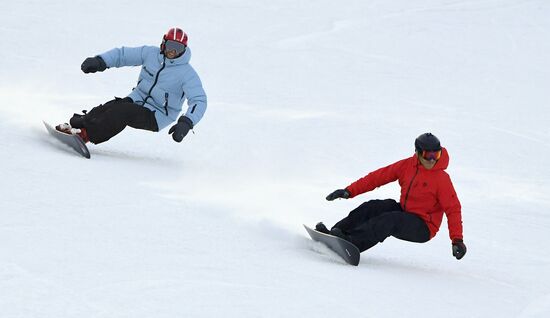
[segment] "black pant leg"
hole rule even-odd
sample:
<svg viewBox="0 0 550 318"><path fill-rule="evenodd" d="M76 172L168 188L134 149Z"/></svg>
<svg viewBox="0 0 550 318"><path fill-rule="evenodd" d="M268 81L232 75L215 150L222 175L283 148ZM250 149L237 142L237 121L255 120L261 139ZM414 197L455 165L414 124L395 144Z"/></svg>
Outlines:
<svg viewBox="0 0 550 318"><path fill-rule="evenodd" d="M127 118L127 125L133 128L138 129L146 130L155 132L159 131L155 115L155 113L147 108L133 103L128 103L131 105L126 106L129 108L128 113L133 115Z"/></svg>
<svg viewBox="0 0 550 318"><path fill-rule="evenodd" d="M427 224L419 217L410 213L402 211L389 211L372 218L367 222L357 227L349 233L352 241L359 248L361 252L370 248L380 242L383 242L387 237L392 236L406 241L422 243L427 242L430 238L430 234Z"/></svg>
<svg viewBox="0 0 550 318"><path fill-rule="evenodd" d="M116 98L93 108L88 112L85 115L91 118L96 117L101 115L105 112L108 111L113 104L118 103L124 99Z"/></svg>
<svg viewBox="0 0 550 318"><path fill-rule="evenodd" d="M411 242L422 243L429 241L431 233L428 226L424 220L418 216L414 214L406 212L402 212L402 221L394 230L391 235L399 239Z"/></svg>
<svg viewBox="0 0 550 318"><path fill-rule="evenodd" d="M148 109L125 99L117 99L94 108L87 114L83 126L86 128L90 141L95 144L99 144L108 140L122 131L127 126L139 129L154 131L158 131L158 127L154 113Z"/></svg>
<svg viewBox="0 0 550 318"><path fill-rule="evenodd" d="M336 223L333 227L336 227L340 229L345 233L349 233L351 231L355 228L365 223L372 218L377 216L383 213L383 212L401 210L401 205L392 199L387 199L385 200L372 200L365 202L355 209L350 212L348 216Z"/></svg>

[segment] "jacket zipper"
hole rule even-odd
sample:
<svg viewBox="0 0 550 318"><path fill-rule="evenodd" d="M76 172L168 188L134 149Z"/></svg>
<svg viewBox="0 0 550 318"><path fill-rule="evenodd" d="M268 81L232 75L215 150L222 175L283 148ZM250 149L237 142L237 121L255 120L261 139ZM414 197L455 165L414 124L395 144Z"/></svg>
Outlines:
<svg viewBox="0 0 550 318"><path fill-rule="evenodd" d="M403 206L403 210L406 211L406 206L409 194L410 191L414 180L416 177L418 173L419 169L418 165L417 165L415 174L414 174L413 178L412 178L410 183L405 197L405 201Z"/></svg>
<svg viewBox="0 0 550 318"><path fill-rule="evenodd" d="M168 116L168 99L169 95L166 91L165 96L165 101L164 105L166 116Z"/></svg>
<svg viewBox="0 0 550 318"><path fill-rule="evenodd" d="M149 71L145 66L144 66L143 68L145 72L151 76L155 76L150 72Z"/></svg>
<svg viewBox="0 0 550 318"><path fill-rule="evenodd" d="M166 57L164 57L162 66L157 73L153 84L150 89L147 96L143 101L143 105L145 105L145 104L150 97L151 97L151 93L153 89L156 85L158 81L159 76L161 72L165 67L166 65L165 61Z"/></svg>

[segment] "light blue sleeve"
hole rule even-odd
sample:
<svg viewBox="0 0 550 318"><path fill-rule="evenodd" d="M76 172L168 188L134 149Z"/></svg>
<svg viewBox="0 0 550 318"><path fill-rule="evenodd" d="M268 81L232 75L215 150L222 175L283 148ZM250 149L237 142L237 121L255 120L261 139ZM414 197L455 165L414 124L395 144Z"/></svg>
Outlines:
<svg viewBox="0 0 550 318"><path fill-rule="evenodd" d="M115 48L99 55L105 62L108 68L109 67L138 66L143 64L148 51L151 48L147 46L143 46L141 47L127 47Z"/></svg>
<svg viewBox="0 0 550 318"><path fill-rule="evenodd" d="M184 90L187 96L188 109L185 116L192 120L194 127L201 120L206 110L207 106L207 97L201 82L196 72L195 75L188 85L185 85Z"/></svg>

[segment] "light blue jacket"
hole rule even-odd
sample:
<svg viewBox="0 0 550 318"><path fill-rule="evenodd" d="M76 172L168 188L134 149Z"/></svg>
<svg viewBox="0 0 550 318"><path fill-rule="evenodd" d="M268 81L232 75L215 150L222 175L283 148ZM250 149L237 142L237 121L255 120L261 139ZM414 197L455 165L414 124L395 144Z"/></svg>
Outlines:
<svg viewBox="0 0 550 318"><path fill-rule="evenodd" d="M185 114L195 125L200 121L206 111L207 103L207 98L198 75L189 63L191 52L188 47L183 55L175 59L169 59L160 53L159 47L151 46L142 46L133 48L127 47L115 48L100 55L108 67L138 66L142 65L138 80L137 85L128 96L136 103L144 106L154 111L159 130L161 130L177 120L185 100L187 99L188 108Z"/></svg>

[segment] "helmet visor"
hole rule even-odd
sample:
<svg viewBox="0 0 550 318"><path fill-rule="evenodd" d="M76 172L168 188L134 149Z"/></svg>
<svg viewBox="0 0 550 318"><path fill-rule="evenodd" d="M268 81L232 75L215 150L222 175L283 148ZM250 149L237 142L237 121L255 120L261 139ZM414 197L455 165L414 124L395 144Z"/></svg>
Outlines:
<svg viewBox="0 0 550 318"><path fill-rule="evenodd" d="M441 150L433 151L428 151L424 150L426 151L421 151L420 153L422 157L423 158L430 161L433 160L439 160L441 156Z"/></svg>
<svg viewBox="0 0 550 318"><path fill-rule="evenodd" d="M185 52L186 46L182 43L170 40L166 40L165 44L164 45L164 51L166 52L175 50L177 56L178 55L179 56Z"/></svg>

